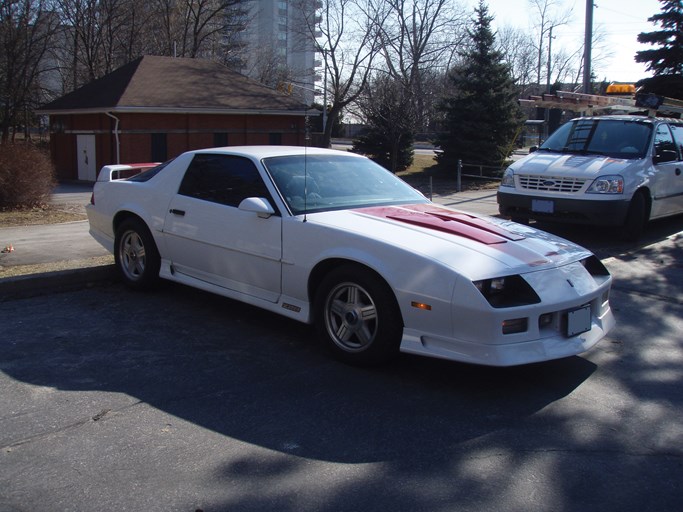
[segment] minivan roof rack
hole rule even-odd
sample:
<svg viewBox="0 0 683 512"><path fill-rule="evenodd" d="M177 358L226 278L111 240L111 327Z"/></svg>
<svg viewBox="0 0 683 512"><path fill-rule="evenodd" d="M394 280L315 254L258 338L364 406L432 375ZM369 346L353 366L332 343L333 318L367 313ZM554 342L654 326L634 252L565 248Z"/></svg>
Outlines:
<svg viewBox="0 0 683 512"><path fill-rule="evenodd" d="M652 117L657 116L669 116L680 117L683 112L683 101L676 99L650 94L639 93L624 95L597 95L565 91L558 91L554 94L543 94L539 96L530 96L525 100L519 100L522 106L565 109L579 112L583 115L592 115L600 113L641 113Z"/></svg>

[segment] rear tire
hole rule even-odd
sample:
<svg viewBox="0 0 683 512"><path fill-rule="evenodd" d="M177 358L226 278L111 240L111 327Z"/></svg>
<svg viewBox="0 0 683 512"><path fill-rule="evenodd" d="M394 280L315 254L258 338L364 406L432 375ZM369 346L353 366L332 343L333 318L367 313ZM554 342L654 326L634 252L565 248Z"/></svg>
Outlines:
<svg viewBox="0 0 683 512"><path fill-rule="evenodd" d="M131 288L140 290L153 288L158 282L160 266L160 257L154 240L147 226L140 219L128 219L123 222L117 230L115 238L115 262L125 284Z"/></svg>
<svg viewBox="0 0 683 512"><path fill-rule="evenodd" d="M368 269L353 265L345 265L334 270L324 278L315 296L315 321L319 338L335 358L349 364L360 366L378 365L384 363L398 355L403 331L403 324L401 314L393 292L387 284Z"/></svg>

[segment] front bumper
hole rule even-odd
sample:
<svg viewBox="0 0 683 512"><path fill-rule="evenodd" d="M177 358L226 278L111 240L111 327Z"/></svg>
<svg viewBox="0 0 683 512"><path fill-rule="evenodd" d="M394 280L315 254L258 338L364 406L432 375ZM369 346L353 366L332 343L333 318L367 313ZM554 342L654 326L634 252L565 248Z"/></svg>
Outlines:
<svg viewBox="0 0 683 512"><path fill-rule="evenodd" d="M562 198L521 194L498 191L497 198L500 214L506 217L531 219L580 224L586 224L606 226L621 226L625 221L630 202L622 197L618 199L599 199L593 200L570 198ZM552 213L534 211L533 205L534 200L547 201L552 201Z"/></svg>
<svg viewBox="0 0 683 512"><path fill-rule="evenodd" d="M405 329L401 347L402 352L481 365L502 367L528 364L570 357L587 351L597 344L615 325L615 320L610 308L606 308L602 316L593 319L592 328L588 331L572 337L554 336L528 341L498 344L477 343L449 338L428 336Z"/></svg>

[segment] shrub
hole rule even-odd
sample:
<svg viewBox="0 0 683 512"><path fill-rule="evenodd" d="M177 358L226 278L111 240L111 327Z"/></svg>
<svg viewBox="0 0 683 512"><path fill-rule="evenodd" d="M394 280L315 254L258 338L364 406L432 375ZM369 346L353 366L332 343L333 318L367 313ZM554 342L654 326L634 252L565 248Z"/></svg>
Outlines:
<svg viewBox="0 0 683 512"><path fill-rule="evenodd" d="M46 203L55 185L55 174L54 167L47 152L29 143L0 144L0 209L15 209L35 207Z"/></svg>

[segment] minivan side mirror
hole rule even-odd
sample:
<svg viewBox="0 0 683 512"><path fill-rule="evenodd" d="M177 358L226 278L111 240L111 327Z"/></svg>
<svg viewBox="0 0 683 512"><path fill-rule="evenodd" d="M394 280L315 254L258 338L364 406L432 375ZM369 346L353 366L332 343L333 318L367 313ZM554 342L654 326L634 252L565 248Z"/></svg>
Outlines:
<svg viewBox="0 0 683 512"><path fill-rule="evenodd" d="M662 150L656 154L653 158L653 163L656 164L669 162L676 161L678 158L677 152L673 150Z"/></svg>

